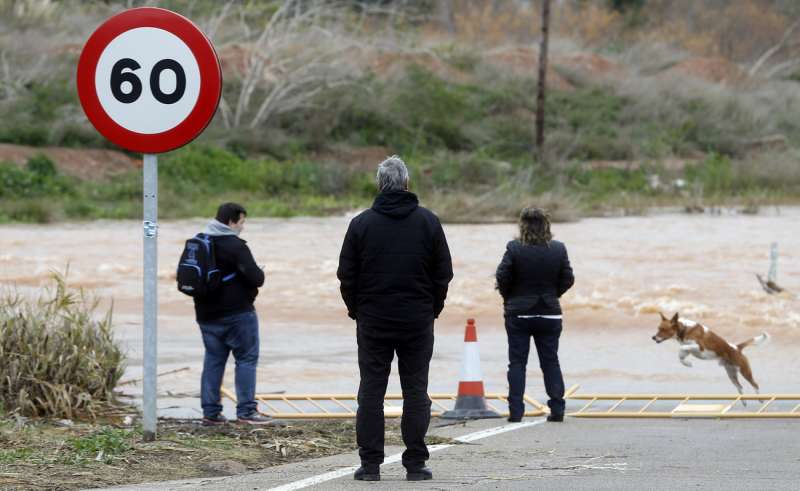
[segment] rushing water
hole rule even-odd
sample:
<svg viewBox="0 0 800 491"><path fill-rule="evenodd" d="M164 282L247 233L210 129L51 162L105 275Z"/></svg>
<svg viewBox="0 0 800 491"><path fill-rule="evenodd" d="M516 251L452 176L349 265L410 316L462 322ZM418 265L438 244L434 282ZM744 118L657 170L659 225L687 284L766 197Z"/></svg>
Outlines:
<svg viewBox="0 0 800 491"><path fill-rule="evenodd" d="M657 345L649 338L654 334L659 310L669 315L676 311L705 325L734 343L768 330L772 343L747 350L762 392L799 392L800 301L793 293L771 296L762 291L753 274L767 272L770 243L779 243L778 283L790 292L800 293L800 208L784 208L759 215L660 215L606 219L585 219L576 223L553 225L555 236L567 244L576 277L576 286L563 297L565 329L560 350L567 386L579 382L585 391L688 391L733 392L726 375L716 363L696 361L692 369L679 364L675 342ZM346 316L335 275L339 249L349 217L283 219L248 219L244 234L259 264L266 264L267 282L257 300L262 336L258 383L259 392L356 392L358 379L354 325ZM126 378L137 378L141 375L142 308L141 223L132 221L102 221L83 224L18 225L0 226L0 284L17 286L21 291L33 291L46 282L50 271L69 269L69 283L89 289L101 298L114 300L115 328L130 357ZM456 271L444 313L437 324L430 391L454 392L458 379L465 319L472 317L477 321L484 379L488 391L505 391L506 346L500 298L494 290L493 272L515 225L450 225L445 227ZM159 379L162 414L184 414L200 406L194 398L173 397L198 393L203 351L190 299L175 290L174 271L184 240L202 229L205 219L161 222L159 244L159 371L190 367ZM534 353L529 366L529 394L545 399ZM393 376L389 391L399 391L399 384ZM127 391L135 395L141 388L128 384ZM232 385L232 362L225 384Z"/></svg>

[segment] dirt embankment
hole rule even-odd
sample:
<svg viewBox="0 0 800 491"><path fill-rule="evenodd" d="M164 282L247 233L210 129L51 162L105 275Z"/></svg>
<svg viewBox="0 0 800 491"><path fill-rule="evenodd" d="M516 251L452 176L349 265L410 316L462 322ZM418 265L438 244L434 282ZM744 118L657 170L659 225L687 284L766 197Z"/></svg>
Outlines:
<svg viewBox="0 0 800 491"><path fill-rule="evenodd" d="M717 57L702 57L698 58L688 58L672 66L665 71L662 75L681 78L686 76L712 83L729 86L737 86L743 84L747 79L747 74L737 65L723 58Z"/></svg>
<svg viewBox="0 0 800 491"><path fill-rule="evenodd" d="M33 147L10 144L0 144L0 162L10 162L22 166L32 157L38 154L43 154L52 160L61 173L82 179L93 180L101 180L134 169L141 168L142 161L131 157L122 152L105 149L81 149L57 147Z"/></svg>

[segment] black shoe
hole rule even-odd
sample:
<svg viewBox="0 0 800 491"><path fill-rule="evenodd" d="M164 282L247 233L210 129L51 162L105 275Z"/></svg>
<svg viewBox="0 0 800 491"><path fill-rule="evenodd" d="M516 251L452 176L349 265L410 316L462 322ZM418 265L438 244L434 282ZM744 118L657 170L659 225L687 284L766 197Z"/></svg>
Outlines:
<svg viewBox="0 0 800 491"><path fill-rule="evenodd" d="M379 470L368 470L363 465L357 469L354 474L354 480L367 481L380 481L380 474Z"/></svg>
<svg viewBox="0 0 800 491"><path fill-rule="evenodd" d="M220 413L213 416L204 416L202 420L202 426L216 426L223 425L227 423L227 418Z"/></svg>
<svg viewBox="0 0 800 491"><path fill-rule="evenodd" d="M408 470L406 477L407 481L417 481L430 480L433 478L432 471L427 467L423 467L418 469L413 470Z"/></svg>
<svg viewBox="0 0 800 491"><path fill-rule="evenodd" d="M508 422L514 423L518 423L522 421L522 417L510 416L507 419Z"/></svg>
<svg viewBox="0 0 800 491"><path fill-rule="evenodd" d="M548 422L563 422L564 420L564 415L562 414L551 414L546 417Z"/></svg>

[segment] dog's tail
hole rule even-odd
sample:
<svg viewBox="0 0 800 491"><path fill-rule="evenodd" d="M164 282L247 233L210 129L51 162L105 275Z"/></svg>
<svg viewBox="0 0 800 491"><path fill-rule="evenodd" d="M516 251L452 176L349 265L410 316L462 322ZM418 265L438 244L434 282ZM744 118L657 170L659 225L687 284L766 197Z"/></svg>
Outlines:
<svg viewBox="0 0 800 491"><path fill-rule="evenodd" d="M768 333L765 332L760 335L752 338L737 345L738 350L741 351L745 348L751 345L756 346L760 345L768 341L770 337Z"/></svg>

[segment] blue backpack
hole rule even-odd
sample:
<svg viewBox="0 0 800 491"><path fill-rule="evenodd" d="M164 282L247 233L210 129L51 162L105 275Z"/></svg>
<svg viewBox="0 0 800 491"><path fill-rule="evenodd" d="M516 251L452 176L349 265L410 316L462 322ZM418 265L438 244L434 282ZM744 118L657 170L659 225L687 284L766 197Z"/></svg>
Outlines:
<svg viewBox="0 0 800 491"><path fill-rule="evenodd" d="M212 237L202 232L187 240L177 268L177 284L178 290L187 295L196 298L203 298L218 288L222 282L221 273L216 264L215 249Z"/></svg>

